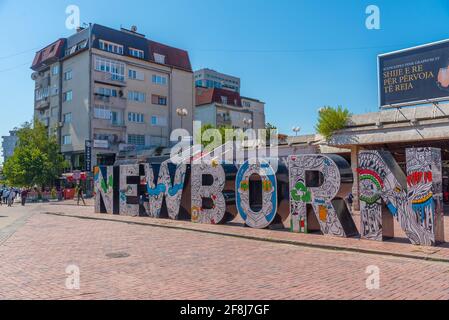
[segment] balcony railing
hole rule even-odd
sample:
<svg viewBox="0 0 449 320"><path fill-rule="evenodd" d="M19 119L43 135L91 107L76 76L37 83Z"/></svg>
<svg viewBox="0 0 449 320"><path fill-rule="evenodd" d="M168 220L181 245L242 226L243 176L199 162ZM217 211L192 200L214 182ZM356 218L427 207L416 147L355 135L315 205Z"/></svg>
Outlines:
<svg viewBox="0 0 449 320"><path fill-rule="evenodd" d="M217 115L216 122L217 120L217 126L222 125L230 125L232 124L232 120L231 120L230 116Z"/></svg>
<svg viewBox="0 0 449 320"><path fill-rule="evenodd" d="M50 107L50 101L49 97L47 97L35 102L35 109L38 110L44 110Z"/></svg>
<svg viewBox="0 0 449 320"><path fill-rule="evenodd" d="M50 85L50 78L48 75L47 77L40 79L36 80L35 84L35 88L37 89L45 87L49 87Z"/></svg>
<svg viewBox="0 0 449 320"><path fill-rule="evenodd" d="M126 86L125 76L120 76L109 73L96 70L94 73L94 81L102 83L111 83L115 85L124 86Z"/></svg>
<svg viewBox="0 0 449 320"><path fill-rule="evenodd" d="M94 98L96 102L100 102L105 105L109 107L114 108L125 109L127 105L127 99L123 97L116 97L108 96L96 93L95 92Z"/></svg>

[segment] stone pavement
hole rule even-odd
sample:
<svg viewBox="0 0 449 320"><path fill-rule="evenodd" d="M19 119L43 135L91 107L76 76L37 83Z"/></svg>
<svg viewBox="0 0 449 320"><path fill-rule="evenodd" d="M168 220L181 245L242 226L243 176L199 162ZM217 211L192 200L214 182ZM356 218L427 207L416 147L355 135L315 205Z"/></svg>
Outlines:
<svg viewBox="0 0 449 320"><path fill-rule="evenodd" d="M449 262L449 243L445 243L435 247L423 247L411 245L404 233L400 228L399 224L395 222L395 232L396 238L385 242L378 242L358 239L356 238L340 238L325 236L318 234L303 234L291 233L287 228L289 221L285 221L286 229L282 230L261 230L249 228L245 228L242 220L237 218L232 222L225 225L213 225L195 224L189 221L175 221L163 219L155 219L144 217L134 217L100 214L94 214L92 206L94 202L90 201L87 207L77 207L74 202L70 202L70 206L63 206L64 210L62 210L56 205L47 205L41 206L41 211L48 213L59 215L79 217L87 219L100 219L110 221L116 221L126 223L139 224L186 230L192 230L220 235L224 235L249 239L304 246L309 247L377 254L392 255L399 257L415 258L419 259L444 262ZM445 239L449 242L449 217L445 217ZM360 216L356 213L353 217L357 227L359 224Z"/></svg>
<svg viewBox="0 0 449 320"><path fill-rule="evenodd" d="M70 203L27 206L28 218L0 247L0 299L269 299L449 299L449 263L419 260L431 255L430 250L439 250L435 254L445 260L447 248L427 249L400 243L375 243L372 249L380 252L394 249L412 255L414 250L418 251L414 258L395 257L372 252L371 254L344 251L337 247L344 244L367 249L365 241L353 239L337 239L314 235L299 235L280 231L256 230L234 226L206 226L183 222L92 214L92 206L80 208ZM66 268L73 265L80 269L80 290L66 290ZM370 290L366 288L367 266L377 266L380 271L380 290ZM331 244L329 248L305 247L306 242ZM8 214L10 209L0 208L0 215Z"/></svg>

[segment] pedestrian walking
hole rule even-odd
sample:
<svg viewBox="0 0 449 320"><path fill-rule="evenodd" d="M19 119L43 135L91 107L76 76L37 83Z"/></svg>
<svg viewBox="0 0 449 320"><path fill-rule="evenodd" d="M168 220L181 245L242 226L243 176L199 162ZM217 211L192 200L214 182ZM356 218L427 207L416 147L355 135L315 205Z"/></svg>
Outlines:
<svg viewBox="0 0 449 320"><path fill-rule="evenodd" d="M24 188L21 192L21 202L22 206L25 206L28 194L28 190Z"/></svg>
<svg viewBox="0 0 449 320"><path fill-rule="evenodd" d="M7 203L9 196L10 190L6 189L5 188L2 194L2 199L3 203L7 205L9 203Z"/></svg>
<svg viewBox="0 0 449 320"><path fill-rule="evenodd" d="M76 192L77 194L77 204L79 207L79 203L81 199L82 201L85 207L85 205L86 205L83 194L83 189L81 185L78 185L77 188Z"/></svg>
<svg viewBox="0 0 449 320"><path fill-rule="evenodd" d="M2 197L3 199L3 193L4 189L0 189L0 206L4 205L3 204Z"/></svg>
<svg viewBox="0 0 449 320"><path fill-rule="evenodd" d="M16 197L16 190L13 188L11 188L8 196L8 207L12 207L12 206L14 203L14 201Z"/></svg>

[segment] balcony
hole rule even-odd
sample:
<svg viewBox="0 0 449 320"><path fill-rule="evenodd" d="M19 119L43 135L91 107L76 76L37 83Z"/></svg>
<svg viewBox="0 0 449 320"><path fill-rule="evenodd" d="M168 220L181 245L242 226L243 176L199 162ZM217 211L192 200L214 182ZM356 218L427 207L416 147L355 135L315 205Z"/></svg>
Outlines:
<svg viewBox="0 0 449 320"><path fill-rule="evenodd" d="M217 114L216 117L217 126L228 126L232 125L232 121L229 115Z"/></svg>
<svg viewBox="0 0 449 320"><path fill-rule="evenodd" d="M97 71L94 71L94 81L98 83L100 83L117 86L121 87L125 87L126 85L125 77L119 77L110 73Z"/></svg>
<svg viewBox="0 0 449 320"><path fill-rule="evenodd" d="M49 108L50 106L50 101L49 97L46 97L39 101L36 101L35 104L35 109L41 111L42 111Z"/></svg>
<svg viewBox="0 0 449 320"><path fill-rule="evenodd" d="M46 87L49 87L51 82L49 76L36 80L35 84L35 88L38 89Z"/></svg>
<svg viewBox="0 0 449 320"><path fill-rule="evenodd" d="M51 120L47 117L43 117L45 118L41 118L39 119L42 124L46 127L49 127L50 121Z"/></svg>
<svg viewBox="0 0 449 320"><path fill-rule="evenodd" d="M111 130L111 129L115 130L119 130L121 131L126 129L126 127L124 121L113 121L110 119L99 119L96 118L92 119L92 124L94 129L107 129Z"/></svg>
<svg viewBox="0 0 449 320"><path fill-rule="evenodd" d="M111 108L122 109L126 109L127 105L127 99L123 97L114 97L103 95L96 93L94 95L94 99L96 103L104 104L105 105Z"/></svg>

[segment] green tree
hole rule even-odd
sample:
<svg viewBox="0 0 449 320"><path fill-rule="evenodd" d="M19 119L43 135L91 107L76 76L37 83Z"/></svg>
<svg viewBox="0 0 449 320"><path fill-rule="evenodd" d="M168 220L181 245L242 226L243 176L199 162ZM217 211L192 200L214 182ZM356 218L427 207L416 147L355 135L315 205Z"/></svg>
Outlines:
<svg viewBox="0 0 449 320"><path fill-rule="evenodd" d="M206 150L208 146L212 144L217 145L217 144L216 140L215 142L215 136L213 135L208 139L211 141L205 141L202 139L207 139L207 135L204 134L209 130L217 130L221 137L221 139L218 143L219 144L225 144L226 142L226 130L233 130L232 127L228 126L221 126L217 128L214 126L210 124L206 124L201 127L201 131L199 132L202 136L197 136L195 137L197 142L201 141L202 145Z"/></svg>
<svg viewBox="0 0 449 320"><path fill-rule="evenodd" d="M267 144L269 144L271 139L271 131L273 130L277 130L278 128L270 123L266 123L265 129L266 131L266 138Z"/></svg>
<svg viewBox="0 0 449 320"><path fill-rule="evenodd" d="M11 185L19 187L32 187L36 185L40 187L45 186L52 186L54 182L60 175L67 164L63 157L59 151L59 146L54 135L49 136L47 129L40 121L36 120L32 123L26 122L18 131L18 141L17 146L12 157L8 159L4 165L3 172L7 180Z"/></svg>
<svg viewBox="0 0 449 320"><path fill-rule="evenodd" d="M316 126L316 131L327 139L328 141L331 137L335 131L343 129L347 125L350 118L352 114L347 109L340 106L335 108L327 106L322 108L319 112L318 122Z"/></svg>

